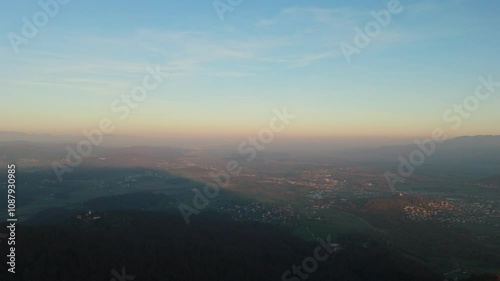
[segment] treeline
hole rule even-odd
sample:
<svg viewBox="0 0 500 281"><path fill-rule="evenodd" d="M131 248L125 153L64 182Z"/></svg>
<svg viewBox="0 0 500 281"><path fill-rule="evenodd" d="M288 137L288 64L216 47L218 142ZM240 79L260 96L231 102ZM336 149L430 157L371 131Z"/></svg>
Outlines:
<svg viewBox="0 0 500 281"><path fill-rule="evenodd" d="M54 226L17 226L16 279L11 279L6 273L6 260L3 254L0 262L1 280L99 281L120 280L114 274L121 276L123 268L128 278L136 277L132 280L160 280L207 281L211 280L230 281L270 281L282 280L282 275L294 265L301 265L304 259L312 256L319 243L307 243L300 239L272 226L256 223L238 223L213 214L203 214L194 218L190 225L186 225L178 213L156 213L136 211L115 211L106 213L102 219L90 222L83 222L74 218L62 224ZM377 246L366 248L353 246L336 253L324 262L319 262L317 271L309 275L307 280L369 281L373 280L394 281L443 281L443 277L420 264L404 258L392 250ZM302 279L294 276L290 275L289 280L297 281ZM495 279L470 279L478 281ZM1 243L2 250L8 245Z"/></svg>

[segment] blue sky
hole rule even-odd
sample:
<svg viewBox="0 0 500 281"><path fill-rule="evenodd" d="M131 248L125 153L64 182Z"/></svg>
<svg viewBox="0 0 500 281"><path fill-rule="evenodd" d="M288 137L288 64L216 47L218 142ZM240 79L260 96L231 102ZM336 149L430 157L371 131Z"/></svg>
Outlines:
<svg viewBox="0 0 500 281"><path fill-rule="evenodd" d="M89 1L73 0L61 6L57 14L15 54L7 36L11 32L21 35L22 17L31 18L40 8L36 1L6 1L2 2L0 32L3 36L0 45L2 100L0 107L0 120L16 118L17 122L1 122L0 130L58 134L78 134L82 129L95 127L99 119L109 115L112 101L139 83L146 72L144 67L160 65L168 74L163 82L133 114L118 127L118 133L149 135L195 135L200 132L218 135L248 134L262 127L268 120L273 108L288 106L301 115L290 129L290 134L317 136L420 136L428 134L437 126L446 126L442 119L443 112L473 93L480 75L491 75L500 81L499 47L500 3L495 1L401 1L402 13L392 15L391 23L348 63L339 47L341 42L353 43L355 27L364 28L373 18L370 12L386 9L388 1L244 1L220 20L211 1ZM500 134L499 125L500 88L488 101L482 104L455 134Z"/></svg>

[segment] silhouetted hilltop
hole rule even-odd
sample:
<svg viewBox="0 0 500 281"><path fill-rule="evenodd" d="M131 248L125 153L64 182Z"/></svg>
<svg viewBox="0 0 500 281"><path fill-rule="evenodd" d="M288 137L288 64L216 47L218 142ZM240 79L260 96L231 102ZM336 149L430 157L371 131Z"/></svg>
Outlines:
<svg viewBox="0 0 500 281"><path fill-rule="evenodd" d="M256 223L237 223L215 214L204 214L195 218L190 225L186 225L179 214L164 214L136 211L114 211L99 215L99 219L88 220L75 218L56 226L18 227L17 264L16 268L18 280L74 280L109 280L114 277L111 272L114 268L119 273L125 267L127 275L137 276L135 280L257 280L261 281L282 280L282 275L294 265L301 265L304 259L314 255L314 250L320 243L307 243L300 239L272 226ZM442 276L432 272L420 264L402 257L394 251L381 247L367 248L352 246L332 255L327 261L319 262L317 271L310 274L308 280L351 280L355 281L384 280L410 280L443 281ZM1 272L5 272L5 261L3 256ZM290 275L287 280L297 280Z"/></svg>

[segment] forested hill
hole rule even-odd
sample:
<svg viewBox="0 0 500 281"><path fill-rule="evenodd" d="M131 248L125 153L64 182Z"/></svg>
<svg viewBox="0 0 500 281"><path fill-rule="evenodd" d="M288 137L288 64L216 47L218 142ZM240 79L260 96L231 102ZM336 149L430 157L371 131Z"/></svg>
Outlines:
<svg viewBox="0 0 500 281"><path fill-rule="evenodd" d="M3 276L0 280L79 281L99 280L106 281L116 277L112 273L124 274L134 280L192 280L251 281L282 280L282 275L294 265L301 265L305 258L313 256L318 243L307 243L302 240L274 227L257 223L237 223L212 214L203 214L194 218L190 225L186 225L178 214L131 211L114 211L103 214L101 219L87 221L75 218L55 226L17 226L16 279ZM391 250L376 245L368 248L352 246L335 253L326 261L318 263L318 269L309 275L307 280L321 280L368 281L372 280L397 281L410 280L440 281L445 280L442 276L413 261L403 258ZM5 255L1 256L0 271L5 274ZM288 280L298 281L297 277L290 275Z"/></svg>

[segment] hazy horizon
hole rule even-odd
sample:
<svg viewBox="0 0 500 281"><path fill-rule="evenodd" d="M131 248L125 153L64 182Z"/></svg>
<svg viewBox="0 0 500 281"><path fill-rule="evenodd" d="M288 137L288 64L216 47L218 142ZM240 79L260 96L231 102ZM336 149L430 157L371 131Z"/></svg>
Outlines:
<svg viewBox="0 0 500 281"><path fill-rule="evenodd" d="M415 145L415 141L429 139L429 136L419 136L403 138L375 137L324 137L320 138L316 137L280 136L270 144L268 149L282 149L287 150L291 149L308 150L342 150L394 146ZM104 135L101 146L120 147L140 146L169 147L193 148L197 147L234 149L242 141L246 140L251 134L228 137L163 137L165 138L155 137L134 136L126 135ZM8 132L0 131L0 144L10 142L56 143L63 144L71 144L86 139L85 135L80 134L70 135L30 134L18 132ZM465 136L449 137L448 139L467 137L487 137L496 135L476 135L474 136Z"/></svg>

